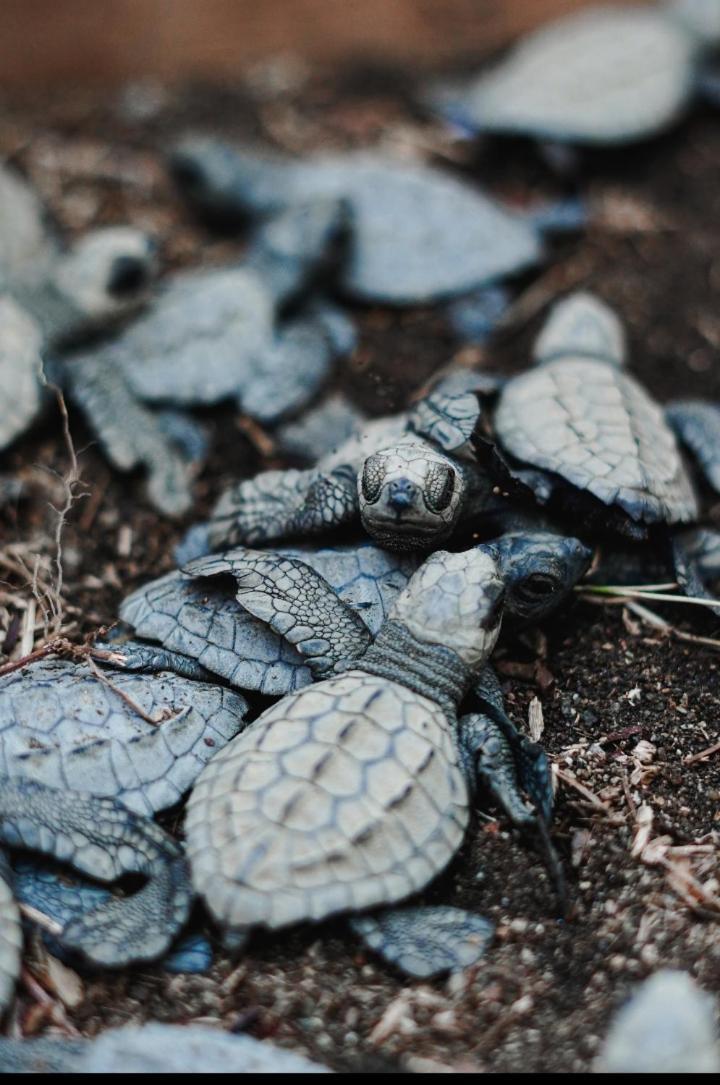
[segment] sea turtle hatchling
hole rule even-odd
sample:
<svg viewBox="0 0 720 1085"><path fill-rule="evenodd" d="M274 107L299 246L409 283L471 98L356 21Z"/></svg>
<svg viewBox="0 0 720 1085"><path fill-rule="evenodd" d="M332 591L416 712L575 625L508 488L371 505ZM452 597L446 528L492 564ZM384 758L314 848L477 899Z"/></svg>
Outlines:
<svg viewBox="0 0 720 1085"><path fill-rule="evenodd" d="M189 668L200 666L204 675L215 674L239 689L280 697L310 683L314 672L301 652L266 621L244 607L244 593L237 590L259 559L270 565L288 560L297 567L297 575L318 576L342 603L358 614L371 637L376 635L386 620L391 606L421 562L416 554L394 553L366 543L328 548L284 548L256 551L240 548L194 560L178 570L140 587L125 599L119 613L138 639L113 642L112 648L127 670L133 668L152 672L163 666L190 674ZM545 533L510 532L488 545L502 563L505 586L505 624L523 627L542 620L562 604L588 567L593 552L577 539Z"/></svg>
<svg viewBox="0 0 720 1085"><path fill-rule="evenodd" d="M26 807L33 797L32 787L42 785L39 795L68 793L70 807L74 793L117 804L117 809L148 816L175 804L190 787L204 763L242 728L248 705L240 694L206 682L191 681L173 673L135 674L91 672L82 664L63 660L40 660L0 678L0 772L3 794L18 793L28 784ZM133 926L125 927L119 922L113 937L112 955L102 958L98 952L66 937L74 902L68 901L62 917L60 943L65 948L76 948L96 962L117 965L152 957L149 947L158 945L158 957L170 943L155 932L155 941L136 937ZM78 869L105 881L108 877L100 851L102 839L88 849L88 859ZM64 821L62 803L55 803L53 827L60 837L72 831L72 823ZM16 841L0 831L0 839L47 851L42 833L36 845L25 837ZM43 911L43 901L29 891L23 898ZM61 847L51 852L62 860L72 859ZM86 911L79 896L79 918Z"/></svg>
<svg viewBox="0 0 720 1085"><path fill-rule="evenodd" d="M577 229L584 217L577 203L566 203L525 214L506 209L475 186L426 164L397 160L372 150L320 155L299 160L231 146L209 139L195 138L184 141L174 152L169 166L184 195L197 208L213 217L229 220L270 214L308 199L327 197L344 200L349 212L349 240L347 258L339 269L339 286L345 295L365 303L405 306L448 300L492 286L539 263L543 256L541 233L557 229Z"/></svg>
<svg viewBox="0 0 720 1085"><path fill-rule="evenodd" d="M342 228L344 212L339 202L322 200L295 207L260 226L246 260L235 266L191 271L177 275L162 288L153 306L116 338L67 359L63 373L72 397L90 420L110 461L123 472L144 464L149 471L149 496L157 508L171 516L185 513L191 504L186 458L173 448L174 433L167 431L166 414L150 407L181 408L210 405L233 399L244 413L268 424L300 409L328 377L333 358L352 349L355 334L349 319L328 303L315 300L285 318L285 310L320 274Z"/></svg>
<svg viewBox="0 0 720 1085"><path fill-rule="evenodd" d="M346 217L342 204L335 200L317 200L296 206L260 225L241 264L184 272L165 282L152 307L117 337L89 354L108 368L121 370L133 391L142 401L179 406L206 406L233 399L245 413L267 423L300 409L326 379L335 348L351 346L352 336L348 320L328 305L314 304L285 320L284 314L289 304L308 292L332 260Z"/></svg>
<svg viewBox="0 0 720 1085"><path fill-rule="evenodd" d="M626 357L625 333L616 314L594 295L580 292L568 296L553 307L534 346L535 367L502 384L493 414L486 413L487 431L480 424L472 438L480 462L518 498L527 494L561 523L583 524L582 538L624 537L641 543L653 539L669 546L677 579L688 594L709 596L703 584L703 548L716 549L712 534L686 529L697 522L701 511L693 483L676 438L698 453L696 461L711 485L718 483L720 459L720 412L716 407L687 400L662 408L623 367Z"/></svg>
<svg viewBox="0 0 720 1085"><path fill-rule="evenodd" d="M358 522L379 545L398 550L431 550L447 541L461 523L470 520L490 499L493 487L485 473L478 471L470 439L483 411L476 392L447 393L441 385L408 411L363 423L359 431L308 469L269 470L233 486L220 497L207 524L194 528L181 552L212 551L238 544L265 545L278 539L315 537ZM496 388L497 382L478 373L471 376L472 383L478 390Z"/></svg>
<svg viewBox="0 0 720 1085"><path fill-rule="evenodd" d="M436 87L427 93L428 101L462 131L473 134L485 132L524 135L557 144L614 145L650 138L671 125L684 113L698 84L702 90L701 62L712 47L720 44L720 0L670 0L657 6L600 5L569 14L532 32L520 41L498 65L459 86ZM707 78L707 91L717 98L716 79Z"/></svg>
<svg viewBox="0 0 720 1085"><path fill-rule="evenodd" d="M471 791L481 779L515 824L531 829L544 826L544 820L521 799L512 753L502 731L487 713L473 713L458 719L455 709L485 666L499 633L504 592L501 563L483 547L460 553L436 552L414 573L374 640L356 612L343 604L323 580L289 559L270 561L262 553L238 586L246 607L299 647L316 669L327 677L280 700L211 760L196 782L187 806L186 838L194 885L216 920L238 944L255 927L276 929L345 912L361 913L354 925L367 944L408 974L421 976L464 967L483 955L492 927L481 917L457 909L421 907L394 914L376 911L418 893L445 868L461 845L468 823Z"/></svg>
<svg viewBox="0 0 720 1085"><path fill-rule="evenodd" d="M92 231L69 248L63 248L48 228L45 213L35 193L20 176L0 164L0 388L13 388L13 395L4 395L0 404L0 451L22 435L37 417L44 402L43 363L48 354L69 341L110 324L134 310L145 299L155 268L154 248L145 235L132 228L112 227Z"/></svg>
<svg viewBox="0 0 720 1085"><path fill-rule="evenodd" d="M173 1025L156 1022L109 1029L92 1038L44 1036L20 1040L0 1037L0 1065L7 1073L124 1074L256 1074L328 1073L327 1068L293 1052L245 1034L241 1035L208 1025L196 1024Z"/></svg>
<svg viewBox="0 0 720 1085"><path fill-rule="evenodd" d="M182 848L150 819L133 813L116 800L64 788L52 789L34 780L0 776L0 844L49 855L90 877L110 883L130 873L145 876L147 883L129 898L108 897L87 913L72 914L57 932L62 945L101 967L116 967L134 961L152 960L163 954L186 922L193 898ZM0 854L0 1014L6 1009L11 1000L20 965L22 938L19 910L13 894L13 876L6 858Z"/></svg>

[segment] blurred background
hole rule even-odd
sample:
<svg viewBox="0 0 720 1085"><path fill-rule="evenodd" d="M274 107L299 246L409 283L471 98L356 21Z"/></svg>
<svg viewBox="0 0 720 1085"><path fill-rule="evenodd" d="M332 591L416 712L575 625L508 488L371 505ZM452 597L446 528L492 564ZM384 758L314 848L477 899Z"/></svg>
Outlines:
<svg viewBox="0 0 720 1085"><path fill-rule="evenodd" d="M146 76L174 79L232 74L248 64L280 52L291 52L320 63L358 60L432 65L472 58L502 46L519 33L563 13L589 6L592 0L0 0L0 85L50 84L114 82Z"/></svg>

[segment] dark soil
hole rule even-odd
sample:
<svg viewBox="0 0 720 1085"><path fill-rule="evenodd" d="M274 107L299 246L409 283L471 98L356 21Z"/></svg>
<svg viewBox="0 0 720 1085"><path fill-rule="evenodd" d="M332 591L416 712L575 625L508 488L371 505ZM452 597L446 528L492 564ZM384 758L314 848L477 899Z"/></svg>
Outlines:
<svg viewBox="0 0 720 1085"><path fill-rule="evenodd" d="M660 965L685 968L709 990L720 993L720 887L717 880L720 753L686 765L683 759L717 742L720 681L716 649L658 632L622 607L579 600L536 637L506 644L500 654L510 712L521 725L534 695L543 702L546 744L560 771L555 837L569 875L571 917L559 920L539 857L500 822L480 815L460 856L425 898L466 905L491 916L498 923L498 939L481 966L446 982L410 984L364 954L340 923L256 940L236 964L219 953L211 975L171 978L158 967L84 980L84 996L65 1018L85 1035L128 1021L215 1021L305 1052L337 1069L565 1071L588 1069L614 1010L637 982ZM0 112L0 153L16 160L43 193L64 229L73 234L97 223L128 221L150 230L159 239L166 268L223 261L238 253L240 243L212 237L189 217L164 176L161 151L177 131L209 128L238 138L263 137L297 150L391 140L426 148L512 201L525 204L572 186L553 179L532 147L522 143L490 144L471 158L411 111L401 78L317 77L275 92L257 75L250 89L195 87L178 93L145 88L143 116L130 117L118 96L89 98L82 94L5 101ZM698 110L677 130L648 146L585 158L576 181L595 213L586 235L554 246L546 268L520 284L513 319L488 348L463 351L464 360L510 371L523 368L543 310L558 293L582 283L617 307L630 330L632 369L662 401L676 394L720 397L720 117ZM141 480L112 474L77 416L70 419L88 496L75 505L65 538L65 590L77 638L113 621L123 594L172 567L171 548L188 524L168 523L145 505ZM442 317L429 309L396 314L378 309L359 313L361 345L338 379L357 401L378 414L401 406L432 372L450 361L456 348ZM0 550L20 544L26 556L52 553L57 480L69 466L57 419L54 415L7 456L1 469L24 478L30 499L0 514ZM197 483L196 518L200 518L228 482L261 466L262 457L230 410L211 413L213 452ZM63 1022L53 998L46 1006L26 980L7 1028L16 1034L38 1033ZM661 612L682 630L715 637L718 625L697 608L671 606ZM30 972L55 996L36 947L27 961ZM15 615L11 598L0 611L0 644ZM29 590L10 570L0 571L20 597Z"/></svg>

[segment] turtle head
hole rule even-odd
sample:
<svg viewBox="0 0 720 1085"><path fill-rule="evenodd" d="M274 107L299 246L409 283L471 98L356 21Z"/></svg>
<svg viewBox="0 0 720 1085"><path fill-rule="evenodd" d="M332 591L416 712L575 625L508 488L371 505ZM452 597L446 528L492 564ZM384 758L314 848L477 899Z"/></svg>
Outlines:
<svg viewBox="0 0 720 1085"><path fill-rule="evenodd" d="M93 231L79 240L70 251L60 258L54 276L55 284L77 312L82 326L90 329L123 316L138 307L146 298L156 271L156 250L153 242L142 232L129 227L109 227Z"/></svg>
<svg viewBox="0 0 720 1085"><path fill-rule="evenodd" d="M402 442L366 458L358 478L359 507L362 524L370 535L386 548L395 550L432 549L450 536L460 515L465 497L466 483L463 473L455 462L425 442Z"/></svg>
<svg viewBox="0 0 720 1085"><path fill-rule="evenodd" d="M480 668L492 651L499 633L503 610L504 586L499 566L489 548L477 547L468 551L457 553L437 551L417 570L393 605L388 618L404 626L418 641L452 650L473 670Z"/></svg>
<svg viewBox="0 0 720 1085"><path fill-rule="evenodd" d="M592 550L576 538L556 535L548 532L511 532L486 546L497 560L506 588L506 600L505 609L508 620L514 625L526 625L543 619L560 605L587 570L592 560Z"/></svg>
<svg viewBox="0 0 720 1085"><path fill-rule="evenodd" d="M600 359L620 367L625 363L626 349L624 329L618 317L608 305L591 293L579 291L566 297L554 305L534 345L533 354L536 363L541 365L563 357L579 357Z"/></svg>
<svg viewBox="0 0 720 1085"><path fill-rule="evenodd" d="M235 147L215 139L199 136L188 136L175 147L169 158L169 171L182 196L199 212L210 219L240 224L249 217L276 211L285 205L282 158L249 148Z"/></svg>

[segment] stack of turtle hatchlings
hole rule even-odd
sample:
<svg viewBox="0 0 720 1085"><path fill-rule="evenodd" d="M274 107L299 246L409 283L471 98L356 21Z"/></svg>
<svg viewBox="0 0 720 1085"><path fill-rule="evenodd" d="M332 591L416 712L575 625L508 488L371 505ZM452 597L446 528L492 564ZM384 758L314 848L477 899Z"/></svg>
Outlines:
<svg viewBox="0 0 720 1085"><path fill-rule="evenodd" d="M400 971L421 978L465 968L487 952L493 925L470 911L415 900L459 851L473 805L489 799L536 844L563 909L563 871L550 837L553 797L547 757L508 719L490 658L501 628L522 629L560 607L594 562L637 580L650 548L665 557L683 591L710 600L720 544L705 526L688 459L720 493L720 409L691 400L660 407L629 372L622 320L601 299L583 291L554 300L534 345L532 363L512 379L458 365L448 369L401 413L371 420L330 388L334 361L355 348L352 306L443 305L459 342L486 334L503 311L504 281L549 257L542 234L583 225L578 201L513 212L447 169L392 159L379 151L337 153L296 160L193 136L174 149L169 170L194 209L221 223L251 222L246 254L235 265L179 273L154 288L154 245L134 229L108 228L63 246L30 186L8 165L0 174L0 383L16 392L0 402L0 450L12 445L62 390L86 418L114 468L147 471L147 498L160 513L178 517L192 509L192 479L208 450L207 409L224 401L271 430L279 448L306 466L268 470L238 481L177 545L177 569L127 596L111 634L83 654L44 653L0 666L0 841L0 1008L11 1004L22 951L21 907L39 922L54 953L110 968L161 958L178 971L207 968L213 952L205 935L184 932L194 896L200 897L227 948L238 955L251 932L347 914L353 933ZM720 1L680 0L651 9L597 8L538 31L496 67L462 86L432 86L422 95L469 138L482 131L520 133L575 147L647 138L676 120L696 85L716 89L700 63L720 37ZM152 818L188 794L183 846ZM131 871L145 876L144 888L124 898L103 887Z"/></svg>

